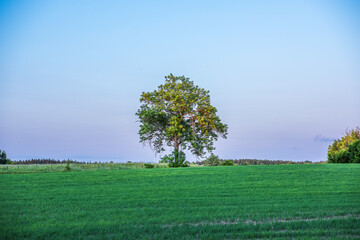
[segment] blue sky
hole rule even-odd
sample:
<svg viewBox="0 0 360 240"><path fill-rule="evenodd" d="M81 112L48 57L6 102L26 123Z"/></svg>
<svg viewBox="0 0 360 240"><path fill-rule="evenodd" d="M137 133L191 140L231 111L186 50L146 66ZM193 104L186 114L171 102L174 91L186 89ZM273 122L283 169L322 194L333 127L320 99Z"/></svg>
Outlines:
<svg viewBox="0 0 360 240"><path fill-rule="evenodd" d="M228 139L217 141L215 153L222 158L246 158L319 161L326 160L327 147L334 138L339 138L346 129L360 126L360 5L357 1L318 1L77 1L1 1L0 6L0 149L5 149L11 159L46 158L102 161L135 161L156 162L160 158L139 143L137 120L135 114L140 105L139 100L141 92L153 90L164 81L164 76L170 73L187 76L198 85L210 91L212 103L218 110L220 117L229 127ZM187 160L197 160L188 154Z"/></svg>

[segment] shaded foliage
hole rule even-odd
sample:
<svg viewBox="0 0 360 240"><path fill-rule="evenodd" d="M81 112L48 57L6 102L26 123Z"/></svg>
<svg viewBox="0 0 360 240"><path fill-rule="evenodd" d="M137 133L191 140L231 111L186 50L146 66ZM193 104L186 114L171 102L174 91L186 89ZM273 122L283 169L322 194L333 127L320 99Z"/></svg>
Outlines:
<svg viewBox="0 0 360 240"><path fill-rule="evenodd" d="M146 168L153 168L156 166L153 164L149 163L145 163L144 166Z"/></svg>
<svg viewBox="0 0 360 240"><path fill-rule="evenodd" d="M189 167L190 165L190 164L187 160L186 162L186 157L185 153L176 149L170 154L168 154L161 158L160 164L161 163L167 163L169 167Z"/></svg>
<svg viewBox="0 0 360 240"><path fill-rule="evenodd" d="M234 161L232 160L224 160L221 165L224 166L233 166L234 165Z"/></svg>
<svg viewBox="0 0 360 240"><path fill-rule="evenodd" d="M8 157L7 159L7 155L6 152L0 149L0 164L11 164L11 161Z"/></svg>

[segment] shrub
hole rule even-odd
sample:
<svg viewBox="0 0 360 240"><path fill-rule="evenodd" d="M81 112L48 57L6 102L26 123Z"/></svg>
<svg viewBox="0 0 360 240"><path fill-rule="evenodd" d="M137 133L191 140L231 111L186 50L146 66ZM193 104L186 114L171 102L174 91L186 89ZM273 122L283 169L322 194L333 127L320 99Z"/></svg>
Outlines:
<svg viewBox="0 0 360 240"><path fill-rule="evenodd" d="M358 140L349 145L349 152L350 162L355 163L360 163L360 140Z"/></svg>
<svg viewBox="0 0 360 240"><path fill-rule="evenodd" d="M234 161L232 160L225 160L222 164L222 166L233 166L234 165Z"/></svg>
<svg viewBox="0 0 360 240"><path fill-rule="evenodd" d="M144 164L145 168L154 168L155 165L150 163L146 163Z"/></svg>
<svg viewBox="0 0 360 240"><path fill-rule="evenodd" d="M333 144L328 147L328 163L360 163L360 129L358 126L358 128L348 131L345 132L345 136L340 139L334 141Z"/></svg>
<svg viewBox="0 0 360 240"><path fill-rule="evenodd" d="M68 160L65 167L65 171L71 171L70 164L70 160Z"/></svg>
<svg viewBox="0 0 360 240"><path fill-rule="evenodd" d="M211 154L205 161L205 165L208 166L219 166L221 162L220 161L219 157L213 154Z"/></svg>

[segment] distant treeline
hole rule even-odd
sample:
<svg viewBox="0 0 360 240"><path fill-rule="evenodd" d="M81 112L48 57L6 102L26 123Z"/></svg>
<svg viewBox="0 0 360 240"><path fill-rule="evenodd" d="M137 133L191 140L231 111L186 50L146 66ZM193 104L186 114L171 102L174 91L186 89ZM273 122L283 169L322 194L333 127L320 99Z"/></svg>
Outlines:
<svg viewBox="0 0 360 240"><path fill-rule="evenodd" d="M236 165L271 165L292 164L309 164L326 163L326 161L321 162L301 161L300 162L285 160L268 160L248 159L220 159L221 163L225 162L226 161L232 161ZM68 162L72 164L91 164L91 162L81 162L73 160L68 159L68 160L43 159L30 159L28 160L18 160L12 161L12 164L64 164L68 163ZM206 160L202 160L204 161L198 161L194 162L195 164L202 165L206 165ZM100 164L100 162L94 162L94 164ZM102 162L101 164L107 164L106 162ZM114 162L110 162L111 165Z"/></svg>
<svg viewBox="0 0 360 240"><path fill-rule="evenodd" d="M32 159L28 160L19 160L13 161L12 160L13 164L65 164L69 162L69 163L74 164L86 164L86 162L80 162L68 159L69 160L63 160L45 159Z"/></svg>
<svg viewBox="0 0 360 240"><path fill-rule="evenodd" d="M279 160L267 160L249 159L222 159L221 162L224 162L228 160L232 161L237 165L272 165L291 164L302 164L321 163L326 163L325 161L323 162L319 162L303 161L299 161ZM206 160L202 161L198 161L194 163L201 165L205 165L206 164L205 162Z"/></svg>

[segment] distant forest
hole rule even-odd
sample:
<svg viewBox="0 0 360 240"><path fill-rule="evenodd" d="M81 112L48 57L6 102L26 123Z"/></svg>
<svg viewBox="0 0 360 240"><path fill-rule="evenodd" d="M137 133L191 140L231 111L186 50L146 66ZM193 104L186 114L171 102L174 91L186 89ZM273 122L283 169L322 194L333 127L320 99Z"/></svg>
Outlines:
<svg viewBox="0 0 360 240"><path fill-rule="evenodd" d="M326 161L317 162L305 161L299 161L279 160L268 160L248 159L222 159L221 161L223 162L228 160L233 161L235 165L272 165L291 164L306 164L317 163L315 164L322 163L326 163ZM202 161L198 161L194 163L201 165L204 165L206 160Z"/></svg>
<svg viewBox="0 0 360 240"><path fill-rule="evenodd" d="M313 164L326 163L326 161L319 162L303 161L298 162L294 161L284 160L269 160L247 159L222 159L221 162L223 162L227 160L233 161L235 165L271 165L292 164ZM91 164L91 162L81 162L73 160L68 159L68 160L43 159L42 159L31 159L27 160L20 160L12 161L13 164L65 164L68 162L72 164ZM205 165L205 160L201 161L197 161L193 163L200 165ZM92 162L96 164L98 163L96 162ZM101 162L104 163L106 162Z"/></svg>
<svg viewBox="0 0 360 240"><path fill-rule="evenodd" d="M69 160L63 160L45 159L30 159L28 160L18 160L12 161L14 165L15 164L65 164L68 162L72 164L87 164L87 162L80 162L68 159Z"/></svg>

